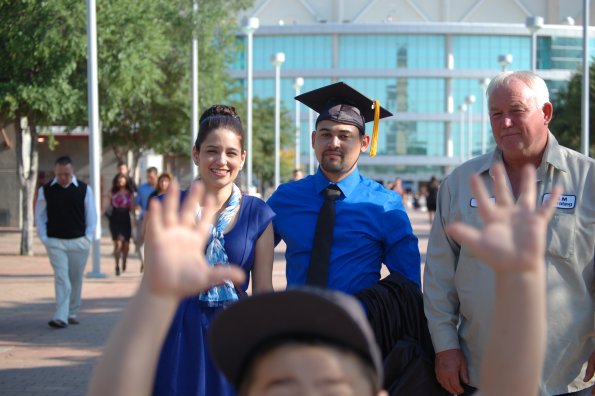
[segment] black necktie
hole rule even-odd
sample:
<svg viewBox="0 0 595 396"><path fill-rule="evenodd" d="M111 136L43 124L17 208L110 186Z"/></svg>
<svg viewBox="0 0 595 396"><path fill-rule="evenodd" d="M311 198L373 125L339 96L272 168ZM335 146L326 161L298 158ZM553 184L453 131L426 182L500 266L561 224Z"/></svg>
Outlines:
<svg viewBox="0 0 595 396"><path fill-rule="evenodd" d="M331 249L333 237L333 230L335 219L335 201L341 194L340 189L335 185L329 185L323 192L325 200L320 210L317 222L307 279L307 285L326 287L328 286L328 277Z"/></svg>

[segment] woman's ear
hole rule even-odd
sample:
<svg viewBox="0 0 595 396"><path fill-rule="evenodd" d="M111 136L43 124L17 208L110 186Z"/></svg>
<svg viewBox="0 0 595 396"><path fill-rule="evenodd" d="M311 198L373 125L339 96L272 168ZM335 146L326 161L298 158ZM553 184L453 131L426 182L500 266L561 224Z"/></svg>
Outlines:
<svg viewBox="0 0 595 396"><path fill-rule="evenodd" d="M197 147L193 146L192 151L192 158L195 165L198 166L199 162L199 151L195 148Z"/></svg>

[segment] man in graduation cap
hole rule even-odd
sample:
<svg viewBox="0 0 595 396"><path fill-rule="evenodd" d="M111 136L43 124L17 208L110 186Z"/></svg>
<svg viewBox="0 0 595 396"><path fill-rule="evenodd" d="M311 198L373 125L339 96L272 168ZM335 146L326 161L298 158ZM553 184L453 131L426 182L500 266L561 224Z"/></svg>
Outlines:
<svg viewBox="0 0 595 396"><path fill-rule="evenodd" d="M392 394L439 394L440 388L433 375L433 350L423 311L423 304L420 288L420 257L417 239L399 195L374 181L361 175L357 166L360 155L371 145L371 155L375 154L378 120L393 114L344 83L340 82L300 95L295 98L319 113L311 139L319 165L317 173L295 182L281 185L267 202L276 213L273 223L276 244L283 239L286 244L286 274L288 287L306 285L338 290L358 297L365 309L381 350L383 360L387 366L386 387ZM370 136L365 134L365 123L375 120L372 142ZM392 274L380 281L382 263ZM403 344L405 339L414 341Z"/></svg>
<svg viewBox="0 0 595 396"><path fill-rule="evenodd" d="M338 290L351 294L356 294L380 281L381 264L385 264L391 272L397 272L420 286L420 257L417 239L413 233L409 218L399 196L376 182L361 175L357 166L360 155L370 147L370 136L365 134L365 123L375 120L375 132L379 118L389 117L391 113L346 84L340 82L299 95L296 99L319 113L311 139L319 165L317 173L298 181L281 185L267 202L277 215L273 221L276 244L283 240L286 244L286 273L288 286L305 284ZM334 206L334 215L327 213L328 206ZM372 142L371 155L375 154L375 142Z"/></svg>

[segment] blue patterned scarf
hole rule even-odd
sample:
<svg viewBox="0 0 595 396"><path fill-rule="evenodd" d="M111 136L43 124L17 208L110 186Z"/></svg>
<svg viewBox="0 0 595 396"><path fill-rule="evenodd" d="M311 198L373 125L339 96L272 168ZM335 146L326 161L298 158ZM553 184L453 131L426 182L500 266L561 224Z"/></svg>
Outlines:
<svg viewBox="0 0 595 396"><path fill-rule="evenodd" d="M239 205L241 200L241 193L238 187L232 183L232 193L227 205L218 217L215 225L211 227L211 236L206 251L206 256L209 266L222 265L229 265L228 258L224 246L224 231L239 209ZM205 292L200 293L199 300L203 303L211 307L225 306L239 299L233 283L227 280L224 284L213 287Z"/></svg>

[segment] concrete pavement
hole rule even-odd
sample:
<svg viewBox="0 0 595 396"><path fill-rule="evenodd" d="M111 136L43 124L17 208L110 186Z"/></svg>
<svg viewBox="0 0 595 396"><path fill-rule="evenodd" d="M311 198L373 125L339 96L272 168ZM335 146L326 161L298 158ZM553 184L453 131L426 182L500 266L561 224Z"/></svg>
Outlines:
<svg viewBox="0 0 595 396"><path fill-rule="evenodd" d="M0 396L27 395L33 396L52 395L77 396L85 393L93 366L121 312L137 288L142 276L139 272L140 262L134 253L129 261L127 271L121 277L115 277L111 254L112 246L109 238L103 238L101 245L101 271L108 277L100 279L85 278L83 289L83 301L79 316L80 324L57 330L49 327L47 323L52 317L54 306L53 273L43 246L36 238L34 247L35 257L22 257L18 255L20 240L20 233L8 230L0 230ZM427 213L410 210L410 215L414 229L420 241L420 249L424 263L430 225ZM283 247L279 246L275 251L274 284L277 290L285 288ZM91 260L86 269L91 271Z"/></svg>

